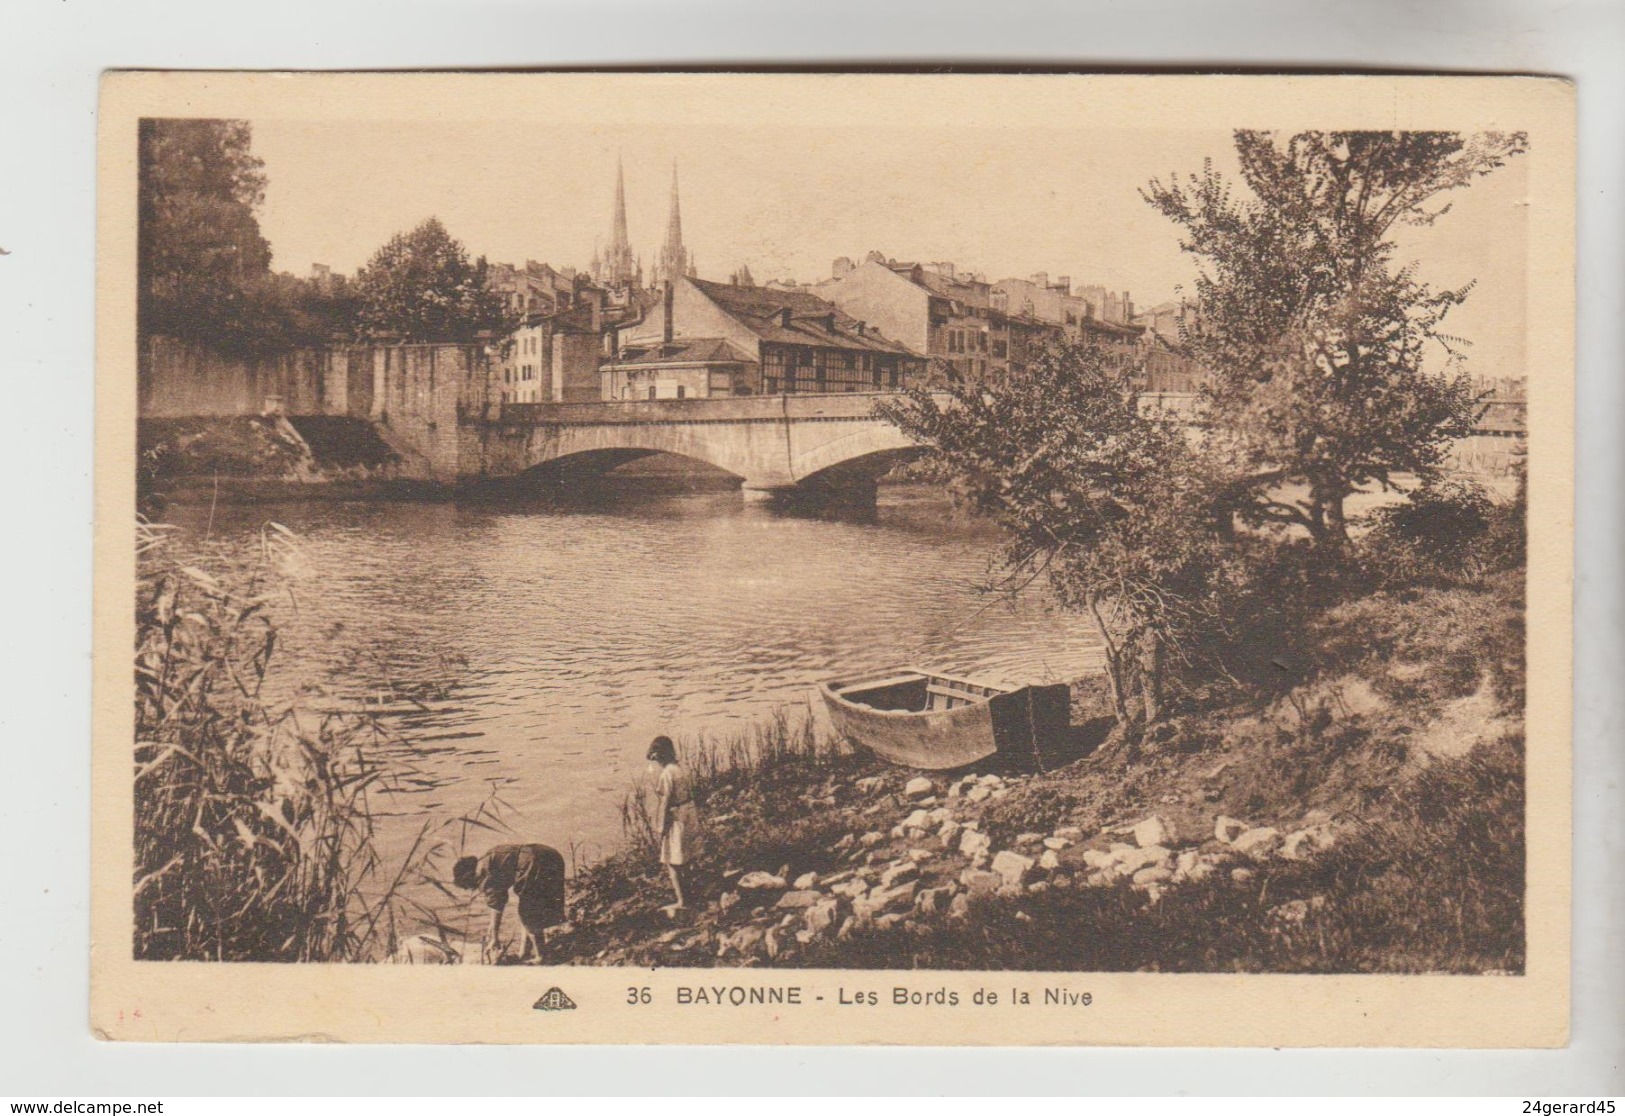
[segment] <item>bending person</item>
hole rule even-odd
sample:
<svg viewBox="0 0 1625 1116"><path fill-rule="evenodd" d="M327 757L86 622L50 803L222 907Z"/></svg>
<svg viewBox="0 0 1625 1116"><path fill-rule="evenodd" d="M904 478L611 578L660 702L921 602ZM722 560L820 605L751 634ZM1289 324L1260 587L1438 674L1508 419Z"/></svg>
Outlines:
<svg viewBox="0 0 1625 1116"><path fill-rule="evenodd" d="M482 949L482 958L491 961L500 955L499 935L503 913L511 891L518 901L517 911L522 933L521 962L540 955L544 928L565 922L565 866L563 858L557 850L543 844L498 845L481 857L466 856L455 862L452 881L462 889L481 892L491 912L487 937Z"/></svg>

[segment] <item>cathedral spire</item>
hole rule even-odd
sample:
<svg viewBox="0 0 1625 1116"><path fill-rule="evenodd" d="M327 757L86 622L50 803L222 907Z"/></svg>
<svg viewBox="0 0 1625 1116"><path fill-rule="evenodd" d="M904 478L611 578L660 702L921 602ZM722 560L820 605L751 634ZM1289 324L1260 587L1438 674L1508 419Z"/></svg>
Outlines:
<svg viewBox="0 0 1625 1116"><path fill-rule="evenodd" d="M635 272L635 263L629 241L626 212L624 169L622 161L618 155L611 238L609 246L601 259L595 259L593 274L596 281L610 288L625 287L639 282Z"/></svg>
<svg viewBox="0 0 1625 1116"><path fill-rule="evenodd" d="M656 282L674 282L682 277L695 275L692 262L682 240L679 184L677 166L675 158L673 162L669 213L666 238L658 259L656 277Z"/></svg>

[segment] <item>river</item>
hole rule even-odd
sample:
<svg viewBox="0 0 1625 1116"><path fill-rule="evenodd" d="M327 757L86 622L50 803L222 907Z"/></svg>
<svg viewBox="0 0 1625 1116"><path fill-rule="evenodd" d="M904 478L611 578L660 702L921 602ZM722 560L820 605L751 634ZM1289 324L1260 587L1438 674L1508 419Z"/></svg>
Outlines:
<svg viewBox="0 0 1625 1116"><path fill-rule="evenodd" d="M298 538L275 609L281 632L271 680L279 694L322 694L325 701L351 701L367 695L411 696L426 708L391 720L405 782L381 801L380 841L386 862L402 855L422 824L470 814L497 794L515 839L546 841L585 863L615 849L621 842L619 807L628 788L645 773L646 744L662 731L679 739L738 729L783 707L802 711L814 681L912 663L1019 680L1070 680L1096 666L1095 639L1086 621L1053 611L1035 586L1015 604L979 592L999 540L989 526L956 512L939 492L904 486L883 488L873 512L809 514L745 502L737 491L614 495L591 506L561 507L522 497L472 502L379 502L319 500L234 505L176 504L162 518L181 529L176 546L217 568L255 562L266 522L285 524Z"/></svg>

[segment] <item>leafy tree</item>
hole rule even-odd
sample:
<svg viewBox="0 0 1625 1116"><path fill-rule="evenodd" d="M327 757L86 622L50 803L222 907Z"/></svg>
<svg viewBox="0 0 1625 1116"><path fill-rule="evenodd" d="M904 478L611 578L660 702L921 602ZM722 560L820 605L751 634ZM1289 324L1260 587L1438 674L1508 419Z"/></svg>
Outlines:
<svg viewBox="0 0 1625 1116"><path fill-rule="evenodd" d="M913 388L899 402L880 404L879 413L925 445L933 459L978 508L1004 525L1011 539L1001 558L1002 577L1013 586L1045 575L1063 605L1088 612L1100 635L1117 718L1156 721L1163 711L1165 682L1173 666L1193 662L1201 634L1222 620L1221 603L1232 558L1211 527L1213 494L1199 448L1180 425L1142 414L1130 373L1111 366L1111 356L1096 346L1059 342L1040 352L1027 367L994 381L966 382L937 376L931 385Z"/></svg>
<svg viewBox="0 0 1625 1116"><path fill-rule="evenodd" d="M138 327L143 337L157 333L214 343L223 348L251 346L258 340L259 314L252 312L257 285L269 275L270 247L260 232L255 210L262 201L266 182L261 161L251 153L251 127L244 121L213 119L143 119L139 125L138 261L139 265Z"/></svg>
<svg viewBox="0 0 1625 1116"><path fill-rule="evenodd" d="M1306 132L1281 141L1273 132L1237 131L1235 141L1247 197L1208 164L1201 175L1150 184L1143 196L1184 230L1182 247L1201 261L1196 287L1199 311L1184 328L1186 346L1210 370L1209 417L1229 441L1232 504L1247 521L1291 524L1304 528L1320 548L1337 551L1347 540L1343 501L1372 481L1388 488L1395 473L1412 472L1425 482L1437 476L1451 441L1468 433L1477 415L1470 379L1461 371L1462 343L1442 331L1445 316L1466 298L1472 286L1440 291L1416 279L1413 266L1396 265L1393 234L1399 226L1429 226L1449 209L1439 196L1464 187L1526 150L1524 135L1424 132ZM1428 369L1441 356L1442 371Z"/></svg>
<svg viewBox="0 0 1625 1116"><path fill-rule="evenodd" d="M356 276L360 324L365 331L395 335L409 342L468 342L485 329L504 333L515 325L500 296L485 285L488 267L484 256L471 263L463 245L452 237L438 219L431 217L409 233L395 235Z"/></svg>

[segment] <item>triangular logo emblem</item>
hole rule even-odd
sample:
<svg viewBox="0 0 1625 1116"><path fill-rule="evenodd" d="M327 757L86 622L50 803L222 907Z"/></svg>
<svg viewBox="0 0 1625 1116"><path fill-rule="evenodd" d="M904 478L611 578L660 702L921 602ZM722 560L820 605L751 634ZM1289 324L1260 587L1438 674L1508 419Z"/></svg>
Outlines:
<svg viewBox="0 0 1625 1116"><path fill-rule="evenodd" d="M556 986L549 989L533 1006L535 1010L546 1011L573 1010L577 1006L560 988Z"/></svg>

